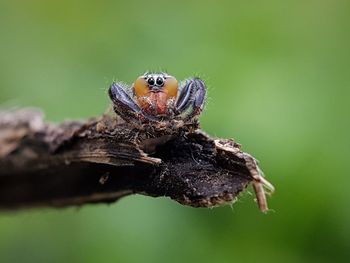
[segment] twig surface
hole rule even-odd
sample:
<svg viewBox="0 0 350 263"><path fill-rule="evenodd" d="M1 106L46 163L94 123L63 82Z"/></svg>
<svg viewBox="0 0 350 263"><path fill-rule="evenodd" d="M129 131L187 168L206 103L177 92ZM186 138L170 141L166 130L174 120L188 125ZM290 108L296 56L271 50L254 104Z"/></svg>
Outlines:
<svg viewBox="0 0 350 263"><path fill-rule="evenodd" d="M233 202L242 190L252 183L256 192L259 206L264 213L268 210L263 185L273 191L273 186L264 179L254 158L240 150L240 145L231 140L221 139L213 139L199 129L197 124L176 129L165 129L160 131L140 130L134 129L124 122L114 117L108 116L82 121L70 121L59 124L45 123L41 111L25 109L21 110L0 112L0 209L12 209L21 207L82 205L87 203L112 202L124 196L137 193L150 196L166 196L182 204L197 207L210 207Z"/></svg>

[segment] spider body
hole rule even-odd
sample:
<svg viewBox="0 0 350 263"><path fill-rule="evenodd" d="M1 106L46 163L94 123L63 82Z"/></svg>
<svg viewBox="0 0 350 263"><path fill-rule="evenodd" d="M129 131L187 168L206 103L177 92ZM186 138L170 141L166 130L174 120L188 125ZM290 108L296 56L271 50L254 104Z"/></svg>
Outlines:
<svg viewBox="0 0 350 263"><path fill-rule="evenodd" d="M191 123L201 112L205 102L206 88L203 81L198 78L194 78L184 81L180 86L174 77L165 73L146 73L138 78L129 88L123 85L124 84L113 82L109 89L109 95L113 103L113 108L116 113L127 122L135 124L140 124L158 122L167 122L173 120L181 120L185 123Z"/></svg>
<svg viewBox="0 0 350 263"><path fill-rule="evenodd" d="M171 76L166 76L163 74L151 74L144 76L140 76L135 82L133 86L133 92L137 99L138 104L143 111L147 114L155 116L166 116L169 114L169 110L174 106L175 101L178 91L178 84L176 79Z"/></svg>

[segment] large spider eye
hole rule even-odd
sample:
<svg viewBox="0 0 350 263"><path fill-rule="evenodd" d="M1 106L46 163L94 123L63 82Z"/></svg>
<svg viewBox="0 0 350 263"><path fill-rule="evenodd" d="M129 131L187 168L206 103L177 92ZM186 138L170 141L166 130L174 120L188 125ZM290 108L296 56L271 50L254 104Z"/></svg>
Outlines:
<svg viewBox="0 0 350 263"><path fill-rule="evenodd" d="M155 81L153 77L150 77L147 81L149 85L153 86L155 83Z"/></svg>
<svg viewBox="0 0 350 263"><path fill-rule="evenodd" d="M164 82L164 79L160 77L159 76L156 80L156 84L159 86L163 86Z"/></svg>

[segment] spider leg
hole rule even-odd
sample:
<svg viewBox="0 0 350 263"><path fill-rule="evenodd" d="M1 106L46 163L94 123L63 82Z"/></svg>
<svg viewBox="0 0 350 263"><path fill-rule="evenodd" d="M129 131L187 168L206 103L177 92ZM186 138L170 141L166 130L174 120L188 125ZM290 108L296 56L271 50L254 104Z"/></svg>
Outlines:
<svg viewBox="0 0 350 263"><path fill-rule="evenodd" d="M178 113L182 112L185 108L187 108L191 101L190 99L193 92L192 91L192 87L193 83L190 79L190 81L187 81L180 87L178 99L177 99L175 107L177 112Z"/></svg>
<svg viewBox="0 0 350 263"><path fill-rule="evenodd" d="M206 88L204 83L201 79L197 78L193 78L185 82L183 86L180 89L180 93L176 102L176 114L184 118L184 120L189 120L200 114L205 104Z"/></svg>
<svg viewBox="0 0 350 263"><path fill-rule="evenodd" d="M141 109L127 93L124 86L122 84L113 82L108 91L110 97L113 103L113 108L116 113L123 119L128 122L128 121L132 121L133 123L140 124L146 120L152 121L154 119L150 116L146 115Z"/></svg>

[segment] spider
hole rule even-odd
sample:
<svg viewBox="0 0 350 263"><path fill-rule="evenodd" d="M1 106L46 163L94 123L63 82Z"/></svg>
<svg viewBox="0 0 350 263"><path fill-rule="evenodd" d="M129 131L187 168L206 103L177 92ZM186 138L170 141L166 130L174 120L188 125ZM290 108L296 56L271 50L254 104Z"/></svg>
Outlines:
<svg viewBox="0 0 350 263"><path fill-rule="evenodd" d="M131 87L126 87L124 84L113 82L109 89L109 95L113 103L113 109L119 116L127 122L137 126L148 123L165 123L173 121L182 121L182 123L193 123L200 114L204 106L206 93L206 88L204 82L198 78L192 78L185 81L179 86L176 78L165 73L147 73L138 77Z"/></svg>

